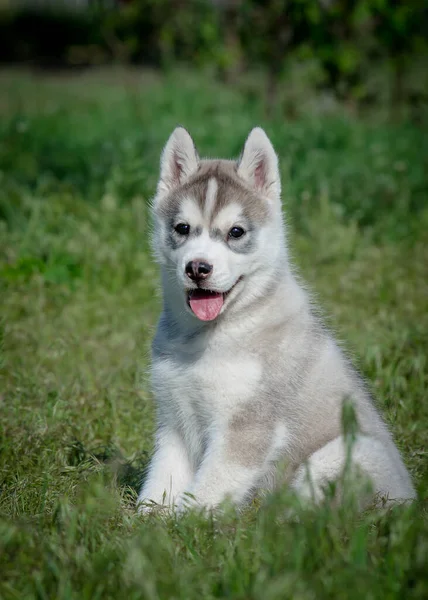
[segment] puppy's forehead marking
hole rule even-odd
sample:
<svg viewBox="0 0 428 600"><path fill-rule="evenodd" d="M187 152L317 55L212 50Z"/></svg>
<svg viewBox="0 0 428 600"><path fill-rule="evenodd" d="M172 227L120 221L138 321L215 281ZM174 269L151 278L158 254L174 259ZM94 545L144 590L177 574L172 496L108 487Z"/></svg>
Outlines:
<svg viewBox="0 0 428 600"><path fill-rule="evenodd" d="M207 189L207 180L198 179L194 181L190 181L165 197L161 199L158 209L158 213L162 218L175 219L179 213L183 214L184 210L189 211L193 214L197 214L201 217Z"/></svg>
<svg viewBox="0 0 428 600"><path fill-rule="evenodd" d="M234 224L239 222L243 217L242 210L242 206L236 202L232 201L231 203L222 207L214 216L211 222L212 228L224 229L229 227Z"/></svg>
<svg viewBox="0 0 428 600"><path fill-rule="evenodd" d="M215 175L218 186L215 205L211 217L212 221L220 211L232 203L239 204L244 215L250 219L262 223L267 220L269 213L267 202L251 189L249 189L236 173L236 163L225 161L207 161L205 167L210 173Z"/></svg>
<svg viewBox="0 0 428 600"><path fill-rule="evenodd" d="M198 223L199 224L202 218L202 213L199 205L192 196L187 196L183 198L180 204L178 213L181 217L193 222L192 224Z"/></svg>
<svg viewBox="0 0 428 600"><path fill-rule="evenodd" d="M208 222L210 221L217 199L218 185L217 181L215 177L209 177L207 188L204 206L203 208L205 217Z"/></svg>
<svg viewBox="0 0 428 600"><path fill-rule="evenodd" d="M178 189L170 194L161 202L160 213L165 217L174 218L179 210L181 204L186 198L191 200L198 205L205 222L214 221L217 215L232 202L241 206L244 217L262 225L268 218L269 210L266 201L247 186L236 173L237 163L233 161L219 160L202 160L197 172Z"/></svg>

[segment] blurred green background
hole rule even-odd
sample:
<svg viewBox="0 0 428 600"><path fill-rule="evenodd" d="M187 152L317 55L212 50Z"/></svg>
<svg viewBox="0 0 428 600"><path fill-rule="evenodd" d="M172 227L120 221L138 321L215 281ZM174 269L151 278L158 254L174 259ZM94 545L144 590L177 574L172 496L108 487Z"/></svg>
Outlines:
<svg viewBox="0 0 428 600"><path fill-rule="evenodd" d="M426 2L358 1L229 2L187 1L79 2L0 0L0 257L0 599L107 600L234 598L239 600L424 599L428 598L428 401L428 167ZM154 406L148 379L150 346L161 304L157 267L151 258L149 201L155 191L161 149L177 123L188 127L202 156L237 157L252 126L263 125L278 152L290 252L295 268L326 315L324 320L344 344L369 385L413 477L420 499L410 506L358 512L351 500L338 510L328 501L315 512L301 506L286 489L247 510L206 519L194 514L178 520L173 514L135 515L135 500L153 444Z"/></svg>
<svg viewBox="0 0 428 600"><path fill-rule="evenodd" d="M280 94L280 86L292 82L309 91L327 94L361 107L382 103L400 105L406 103L413 115L426 107L428 84L428 10L425 0L115 0L0 0L0 61L50 68L82 68L89 65L121 64L148 65L170 70L178 63L212 70L223 79L229 81L241 80L245 74L261 71L266 77L265 91L268 110ZM283 108L291 113L298 109L298 101L288 100Z"/></svg>

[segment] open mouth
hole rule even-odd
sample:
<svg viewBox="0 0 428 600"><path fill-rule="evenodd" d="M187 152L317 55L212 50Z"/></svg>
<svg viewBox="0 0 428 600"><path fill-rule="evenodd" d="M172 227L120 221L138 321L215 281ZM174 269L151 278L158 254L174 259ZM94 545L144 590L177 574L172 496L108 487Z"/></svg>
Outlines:
<svg viewBox="0 0 428 600"><path fill-rule="evenodd" d="M187 301L190 308L197 318L203 321L212 321L218 316L221 311L227 297L240 280L240 277L229 290L225 292L220 292L199 288L187 291Z"/></svg>

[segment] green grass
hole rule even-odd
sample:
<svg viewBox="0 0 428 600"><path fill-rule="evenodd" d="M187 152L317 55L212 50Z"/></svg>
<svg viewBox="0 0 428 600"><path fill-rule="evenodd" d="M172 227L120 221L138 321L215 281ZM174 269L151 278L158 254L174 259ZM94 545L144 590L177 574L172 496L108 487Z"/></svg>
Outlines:
<svg viewBox="0 0 428 600"><path fill-rule="evenodd" d="M428 129L405 123L360 122L344 114L309 114L289 123L278 112L271 122L264 119L262 102L253 94L220 87L205 76L179 72L162 79L153 74L123 73L83 75L74 79L32 77L26 73L0 73L0 482L0 597L5 599L210 598L268 599L369 598L426 598L428 594L428 524L424 500L428 493L427 313L428 283ZM241 513L206 519L193 514L179 520L165 515L138 517L134 510L136 490L152 447L153 406L147 382L149 348L160 306L156 268L148 251L148 202L157 181L159 153L169 133L178 122L190 129L202 154L236 157L251 126L262 124L279 150L291 250L296 265L323 307L329 324L355 356L356 363L368 379L415 480L421 501L411 506L357 513L351 504L335 511L327 503L315 512L299 507L286 490Z"/></svg>

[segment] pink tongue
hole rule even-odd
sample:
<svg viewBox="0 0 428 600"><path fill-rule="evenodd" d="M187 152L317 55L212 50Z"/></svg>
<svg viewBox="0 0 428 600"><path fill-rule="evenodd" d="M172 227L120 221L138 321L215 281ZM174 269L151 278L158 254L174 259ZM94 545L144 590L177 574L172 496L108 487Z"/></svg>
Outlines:
<svg viewBox="0 0 428 600"><path fill-rule="evenodd" d="M198 318L203 321L211 321L217 317L223 305L223 294L219 293L207 292L207 291L198 289L192 292L189 300L191 309Z"/></svg>

